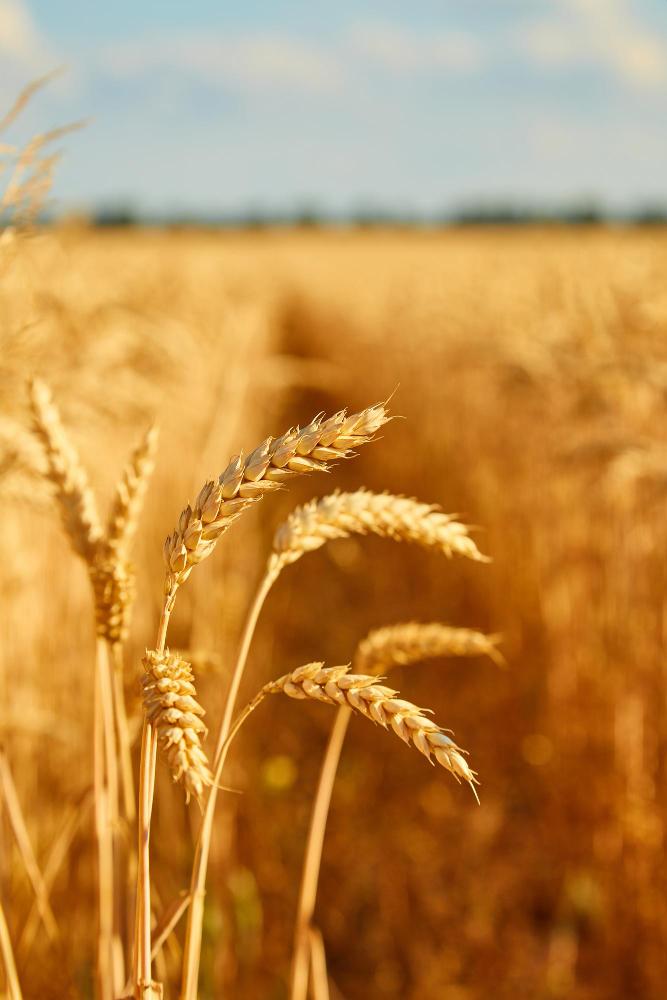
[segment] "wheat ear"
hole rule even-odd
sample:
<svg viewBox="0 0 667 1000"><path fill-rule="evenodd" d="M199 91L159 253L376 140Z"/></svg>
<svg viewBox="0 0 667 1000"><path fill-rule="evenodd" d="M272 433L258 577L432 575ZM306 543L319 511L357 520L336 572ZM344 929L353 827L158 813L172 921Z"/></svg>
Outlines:
<svg viewBox="0 0 667 1000"><path fill-rule="evenodd" d="M134 574L128 560L128 553L153 465L157 439L157 429L150 427L135 448L116 490L106 534L102 529L85 471L75 450L68 439L49 389L40 380L33 380L29 386L34 428L44 446L48 462L48 475L54 485L66 530L74 549L85 561L93 590L98 640L96 646L94 753L95 757L95 811L100 879L99 894L98 974L100 994L103 999L117 993L125 979L123 955L119 929L121 885L116 859L121 856L119 818L119 789L116 737L119 747L125 811L128 822L134 818L134 794L129 734L125 710L122 680L122 643L127 635L134 590Z"/></svg>
<svg viewBox="0 0 667 1000"><path fill-rule="evenodd" d="M202 719L204 711L197 701L192 670L189 662L166 650L161 656L154 651L147 651L143 661L145 672L143 679L144 712L157 733L158 743L164 754L175 782L183 782L187 802L192 794L200 803L205 789L211 782L211 776L206 757L201 747L201 741L207 731Z"/></svg>
<svg viewBox="0 0 667 1000"><path fill-rule="evenodd" d="M421 709L412 703L397 697L398 692L378 682L378 678L370 675L351 673L349 666L324 667L319 661L298 668L263 687L262 695L283 693L292 698L302 700L308 699L351 709L386 729L390 729L406 743L413 746L431 762L435 761L450 772L458 782L461 778L469 784L476 798L475 784L478 784L475 774L468 765L462 751L446 733Z"/></svg>
<svg viewBox="0 0 667 1000"><path fill-rule="evenodd" d="M347 729L352 713L349 708L341 707L336 714L323 760L313 804L301 878L290 979L290 1000L305 1000L310 969L311 977L315 977L311 952L313 921L326 826L335 779ZM472 630L455 628L436 623L423 624L408 623L390 626L372 631L357 647L353 661L354 671L371 675L388 671L396 666L419 662L432 657L486 655L499 664L504 662L496 647L499 638ZM322 941L318 961L326 967ZM325 980L320 969L319 981Z"/></svg>
<svg viewBox="0 0 667 1000"><path fill-rule="evenodd" d="M373 534L399 541L407 541L436 550L447 556L460 555L483 563L489 560L480 553L466 526L450 515L443 513L439 507L408 498L387 493L377 494L364 489L351 493L336 492L319 500L314 500L296 509L275 533L270 567L279 570L298 559L307 552L314 551L331 540L347 537L353 534Z"/></svg>
<svg viewBox="0 0 667 1000"><path fill-rule="evenodd" d="M476 656L487 656L499 666L505 662L497 647L501 637L497 634L488 635L473 629L452 627L438 622L425 623L407 622L372 630L357 648L354 659L354 667L358 672L373 674L383 673L395 666L406 665L441 656L471 657Z"/></svg>
<svg viewBox="0 0 667 1000"><path fill-rule="evenodd" d="M29 385L34 430L44 446L49 468L49 477L55 488L65 528L74 549L89 564L93 561L97 547L103 535L93 494L85 471L76 452L66 434L49 388L38 379L33 379Z"/></svg>
<svg viewBox="0 0 667 1000"><path fill-rule="evenodd" d="M175 589L185 581L195 565L211 554L220 537L240 514L266 493L277 489L294 476L315 471L326 471L335 460L352 457L355 448L369 442L389 417L384 405L378 404L349 416L344 410L325 420L320 414L303 428L295 427L277 439L269 437L246 457L241 454L233 458L217 480L205 483L192 506L186 507L181 514L177 528L165 541L164 554L167 571L167 591Z"/></svg>

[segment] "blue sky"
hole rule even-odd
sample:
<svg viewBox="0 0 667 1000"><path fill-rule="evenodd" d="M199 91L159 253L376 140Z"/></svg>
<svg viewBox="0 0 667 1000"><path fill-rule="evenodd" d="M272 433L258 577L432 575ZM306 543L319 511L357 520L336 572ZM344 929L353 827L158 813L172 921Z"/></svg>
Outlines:
<svg viewBox="0 0 667 1000"><path fill-rule="evenodd" d="M54 190L63 208L126 201L146 210L243 211L249 208L288 209L311 202L336 212L369 205L433 212L471 202L507 200L553 202L593 197L615 208L667 199L667 1L655 0L356 0L225 4L217 0L94 3L79 0L0 0L0 99L7 106L23 82L63 63L68 72L36 100L16 134L83 117L94 119L85 131L68 137Z"/></svg>

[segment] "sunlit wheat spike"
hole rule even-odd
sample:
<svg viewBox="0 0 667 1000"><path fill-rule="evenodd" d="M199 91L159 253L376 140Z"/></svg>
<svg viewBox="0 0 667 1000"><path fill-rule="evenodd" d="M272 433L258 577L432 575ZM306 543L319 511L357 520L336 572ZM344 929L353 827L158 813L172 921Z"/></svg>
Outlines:
<svg viewBox="0 0 667 1000"><path fill-rule="evenodd" d="M149 480L154 468L159 433L156 425L151 425L142 437L133 451L117 485L109 517L107 532L107 543L110 549L121 558L126 557L132 540L135 534Z"/></svg>
<svg viewBox="0 0 667 1000"><path fill-rule="evenodd" d="M268 438L247 456L240 455L232 459L217 481L209 481L203 487L192 506L188 506L181 514L177 528L165 542L164 553L167 570L167 589L173 590L185 581L195 565L210 554L221 536L241 513L266 493L277 489L294 476L315 471L326 471L334 460L352 457L355 448L371 441L378 429L389 420L387 409L382 403L351 415L342 410L326 420L319 414L304 428L293 428L277 439Z"/></svg>
<svg viewBox="0 0 667 1000"><path fill-rule="evenodd" d="M262 694L284 693L295 699L310 699L338 706L346 707L392 731L409 745L414 745L430 762L434 758L442 766L451 772L457 780L462 779L469 783L476 797L476 773L469 766L464 756L465 752L431 719L415 704L397 697L397 691L378 683L378 677L351 673L349 666L338 666L327 668L319 661L301 667L262 688Z"/></svg>
<svg viewBox="0 0 667 1000"><path fill-rule="evenodd" d="M29 387L34 429L43 444L48 462L48 475L55 489L65 527L73 547L89 564L93 561L98 544L103 536L94 498L87 476L76 451L70 442L63 427L58 410L53 401L50 390L42 381L35 379L30 382Z"/></svg>
<svg viewBox="0 0 667 1000"><path fill-rule="evenodd" d="M383 673L395 666L412 664L427 659L445 656L487 656L500 666L505 662L497 647L500 637L496 634L489 635L472 629L452 627L439 623L425 623L407 622L372 630L357 648L354 659L354 669L360 673L373 674Z"/></svg>
<svg viewBox="0 0 667 1000"><path fill-rule="evenodd" d="M364 489L351 493L336 492L318 500L313 500L296 509L278 529L274 537L270 566L276 571L332 540L355 534L374 534L400 541L409 541L438 551L448 556L459 555L478 561L489 561L479 551L466 526L443 512L436 506L420 502L414 499L387 493L377 494Z"/></svg>
<svg viewBox="0 0 667 1000"><path fill-rule="evenodd" d="M148 719L157 731L158 741L175 782L181 782L185 788L186 800L192 795L200 802L206 787L211 784L212 778L207 758L200 744L207 731L202 719L204 711L196 699L196 691L191 666L187 661L167 650L162 654L150 649L143 659L145 673L142 680L144 709Z"/></svg>

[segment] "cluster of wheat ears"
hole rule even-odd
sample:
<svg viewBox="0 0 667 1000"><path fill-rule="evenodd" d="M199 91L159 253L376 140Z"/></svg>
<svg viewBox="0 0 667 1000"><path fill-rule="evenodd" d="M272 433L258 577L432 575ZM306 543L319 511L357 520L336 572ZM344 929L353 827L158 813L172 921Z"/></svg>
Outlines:
<svg viewBox="0 0 667 1000"><path fill-rule="evenodd" d="M182 917L186 920L181 1000L195 1000L197 995L207 867L216 804L230 745L245 720L269 694L283 693L294 699L320 701L337 709L314 801L304 860L296 924L290 986L291 1000L304 1000L310 983L316 997L328 996L323 944L314 922L315 897L329 803L346 728L352 715L362 716L396 735L476 791L477 779L462 750L430 714L385 684L380 674L430 657L486 655L500 663L497 636L437 623L399 623L371 632L351 654L351 664L327 667L319 661L294 668L268 684L235 716L237 696L258 618L270 589L284 569L331 540L369 533L486 563L465 525L435 506L402 496L367 491L336 492L296 509L277 530L267 564L244 629L213 751L205 750L206 727L191 663L167 645L169 621L180 589L237 518L267 494L284 488L296 476L330 469L336 461L353 457L390 419L385 403L351 414L341 411L328 418L321 415L232 459L217 479L205 482L193 504L186 506L164 545L165 578L162 608L156 639L143 658L143 714L137 799L132 765L133 737L123 697L123 651L134 595L131 549L154 462L158 437L153 426L142 435L118 483L107 524L102 525L84 467L69 440L48 387L35 379L29 386L34 431L44 449L49 479L73 550L86 563L92 588L97 635L94 698L94 806L98 869L97 989L100 1000L161 997L163 987L153 976L153 960ZM189 890L160 917L151 903L151 817L158 755L202 812ZM0 939L12 1000L22 996L4 917L0 912ZM41 916L49 918L48 897Z"/></svg>

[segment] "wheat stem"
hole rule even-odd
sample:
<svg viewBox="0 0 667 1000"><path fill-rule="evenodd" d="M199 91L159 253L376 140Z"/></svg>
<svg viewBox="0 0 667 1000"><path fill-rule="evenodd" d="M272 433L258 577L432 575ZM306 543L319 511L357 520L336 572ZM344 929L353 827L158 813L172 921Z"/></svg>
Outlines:
<svg viewBox="0 0 667 1000"><path fill-rule="evenodd" d="M159 988L153 982L151 972L151 904L150 877L150 832L157 752L157 732L144 712L141 748L138 823L138 850L136 914L135 923L134 989L137 1000L145 1000L148 991ZM156 653L164 653L169 621L175 598L175 592L170 590L166 595L162 608L156 643Z"/></svg>
<svg viewBox="0 0 667 1000"><path fill-rule="evenodd" d="M40 917L50 941L54 941L58 935L58 927L48 899L48 892L43 876L36 859L21 806L7 758L3 749L0 745L0 782L11 828L27 875L33 890Z"/></svg>
<svg viewBox="0 0 667 1000"><path fill-rule="evenodd" d="M94 688L94 804L98 870L98 919L97 978L99 1000L113 1000L113 928L114 918L113 895L113 847L109 814L109 793L105 763L105 745L103 709L103 676L107 666L102 657L104 648L102 640L98 639Z"/></svg>
<svg viewBox="0 0 667 1000"><path fill-rule="evenodd" d="M311 815L298 901L289 994L290 1000L305 1000L307 989L310 960L310 943L309 938L315 906L328 813L340 756L352 712L349 708L339 708L336 714L323 760Z"/></svg>
<svg viewBox="0 0 667 1000"><path fill-rule="evenodd" d="M131 739L126 709L123 678L124 674L123 646L118 642L110 643L110 657L112 662L113 694L113 701L116 731L119 749L120 771L124 816L128 824L133 824L136 816L134 778L132 766L131 745Z"/></svg>

